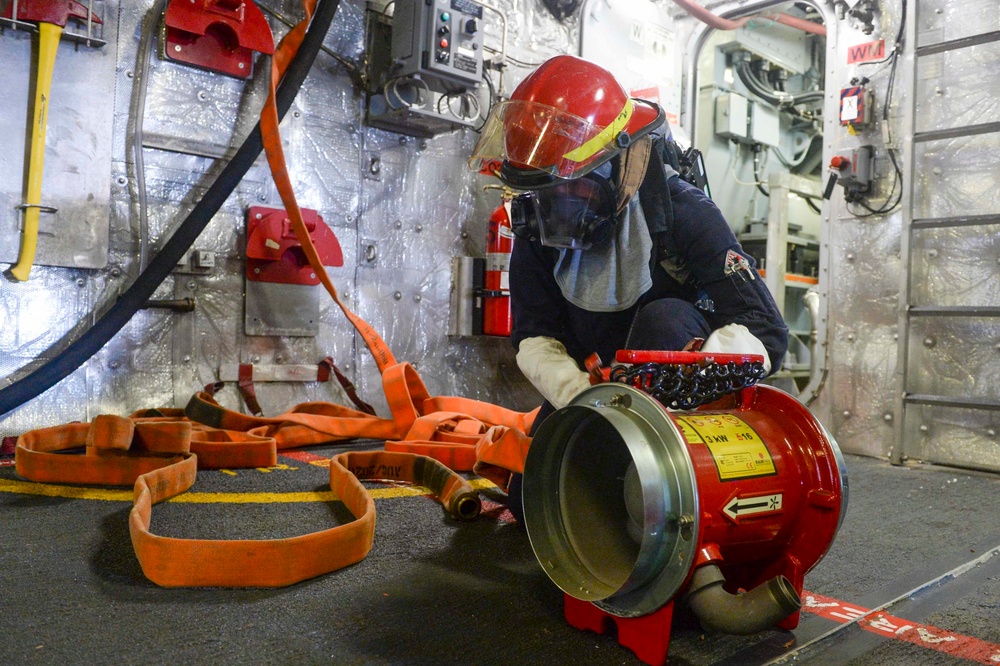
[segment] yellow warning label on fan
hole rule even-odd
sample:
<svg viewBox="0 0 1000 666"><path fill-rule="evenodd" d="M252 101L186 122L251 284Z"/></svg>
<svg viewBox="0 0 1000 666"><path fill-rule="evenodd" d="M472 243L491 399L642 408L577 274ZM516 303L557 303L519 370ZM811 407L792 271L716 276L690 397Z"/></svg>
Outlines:
<svg viewBox="0 0 1000 666"><path fill-rule="evenodd" d="M696 416L674 416L674 420L690 444L705 444L712 454L721 481L750 478L777 474L773 460L766 446L758 434L746 422L730 414L708 414Z"/></svg>

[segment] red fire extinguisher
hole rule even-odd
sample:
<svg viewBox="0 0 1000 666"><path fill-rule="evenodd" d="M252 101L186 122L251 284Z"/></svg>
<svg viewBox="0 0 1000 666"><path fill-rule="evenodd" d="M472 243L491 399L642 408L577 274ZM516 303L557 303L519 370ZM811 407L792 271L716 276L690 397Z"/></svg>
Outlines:
<svg viewBox="0 0 1000 666"><path fill-rule="evenodd" d="M483 335L510 336L512 329L512 318L509 291L509 265L513 242L509 213L511 193L505 190L501 204L494 210L489 219L483 299Z"/></svg>

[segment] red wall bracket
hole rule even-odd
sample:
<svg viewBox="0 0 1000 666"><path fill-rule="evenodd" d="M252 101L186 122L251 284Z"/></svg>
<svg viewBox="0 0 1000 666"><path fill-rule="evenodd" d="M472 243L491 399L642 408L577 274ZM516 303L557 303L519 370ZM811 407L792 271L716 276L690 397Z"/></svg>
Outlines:
<svg viewBox="0 0 1000 666"><path fill-rule="evenodd" d="M253 52L274 54L274 39L268 23L262 12L253 2L241 0L171 0L164 15L165 33L163 54L165 58L244 79L252 76Z"/></svg>
<svg viewBox="0 0 1000 666"><path fill-rule="evenodd" d="M285 210L262 207L252 207L248 210L247 229L247 252L246 277L248 281L306 285L317 285L320 280L310 265L298 240L295 235ZM302 209L303 220L324 266L343 266L343 254L340 244L333 232L315 210Z"/></svg>

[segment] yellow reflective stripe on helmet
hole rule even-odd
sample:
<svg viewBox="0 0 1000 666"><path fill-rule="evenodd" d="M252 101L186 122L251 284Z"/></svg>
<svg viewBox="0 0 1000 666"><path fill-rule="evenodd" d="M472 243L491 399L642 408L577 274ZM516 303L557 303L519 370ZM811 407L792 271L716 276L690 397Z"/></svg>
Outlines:
<svg viewBox="0 0 1000 666"><path fill-rule="evenodd" d="M606 127L594 136L573 150L565 154L563 158L576 162L580 162L591 157L604 148L627 126L633 111L633 103L630 98L626 98L626 102L618 116Z"/></svg>

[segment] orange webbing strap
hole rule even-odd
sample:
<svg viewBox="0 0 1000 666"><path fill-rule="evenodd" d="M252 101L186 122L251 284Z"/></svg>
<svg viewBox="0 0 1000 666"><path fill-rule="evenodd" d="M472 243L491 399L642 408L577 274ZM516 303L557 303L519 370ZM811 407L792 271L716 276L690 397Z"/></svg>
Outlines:
<svg viewBox="0 0 1000 666"><path fill-rule="evenodd" d="M429 489L453 518L461 520L471 520L477 517L481 509L481 501L477 493L466 480L438 461L426 456L384 451L360 452L345 452L334 457L333 461L342 465L358 478L401 481L413 483Z"/></svg>
<svg viewBox="0 0 1000 666"><path fill-rule="evenodd" d="M149 531L153 505L181 493L189 487L194 478L176 466L161 468L142 475L135 483L135 497L129 520L132 542L144 574L156 584L166 587L282 587L339 569L362 560L371 549L374 534L375 514L374 500L358 479L371 478L413 482L425 486L438 496L446 509L455 518L469 520L477 517L481 505L477 494L466 481L435 461L426 457L386 452L350 452L336 455L329 464L330 488L356 519L350 523L296 537L265 540L216 540L186 539L157 536Z"/></svg>
<svg viewBox="0 0 1000 666"><path fill-rule="evenodd" d="M441 462L456 471L472 471L476 462L476 446L488 427L479 420L457 413L437 412L429 415L418 417L402 441L386 441L385 446L386 451L398 451L415 453L428 456Z"/></svg>
<svg viewBox="0 0 1000 666"><path fill-rule="evenodd" d="M102 414L89 423L76 423L31 431L20 436L16 448L15 466L18 475L36 482L93 484L102 485L132 485L138 476L156 469L193 459L190 454L191 422L149 423L135 422L127 418ZM84 448L83 455L66 455L59 453Z"/></svg>
<svg viewBox="0 0 1000 666"><path fill-rule="evenodd" d="M315 268L321 282L365 341L381 372L387 367L397 363L387 345L373 328L344 305L326 271L310 238L290 181L279 131L279 121L276 103L276 87L295 52L283 54L280 46L273 59L270 92L261 113L260 124L262 141L274 182L284 205L293 229L311 266ZM303 37L316 0L305 0L307 18L286 35L282 42L295 41L295 51Z"/></svg>
<svg viewBox="0 0 1000 666"><path fill-rule="evenodd" d="M400 437L394 422L336 404L324 402L312 402L299 404L290 411L275 417L260 417L250 416L224 408L205 392L193 395L184 411L190 419L215 428L237 431L244 431L254 435L274 438L279 450L357 438L395 439Z"/></svg>

